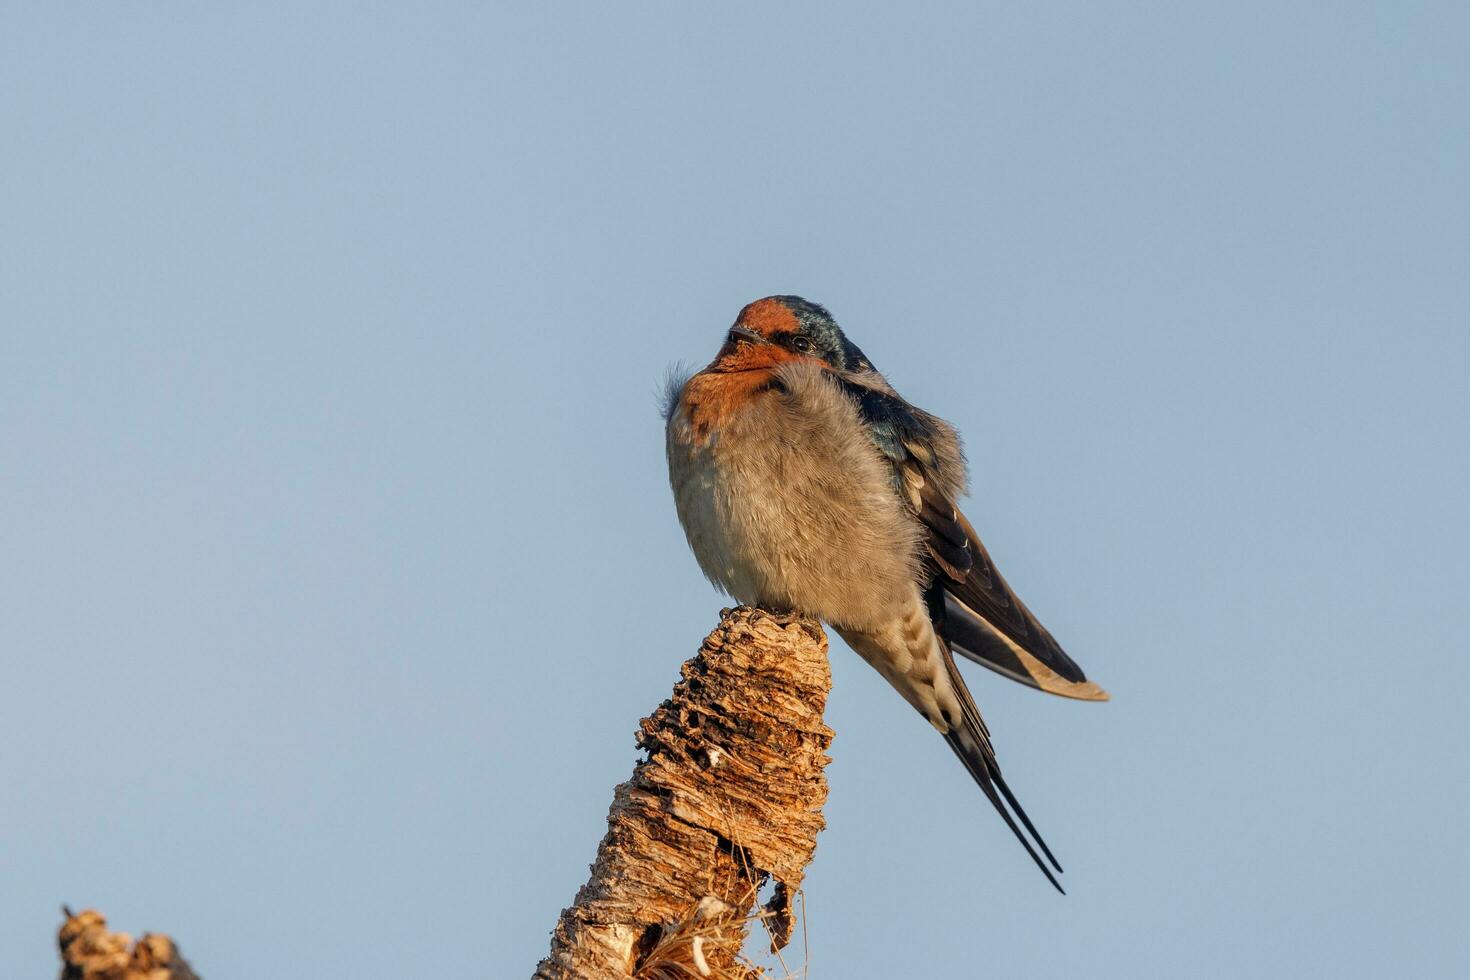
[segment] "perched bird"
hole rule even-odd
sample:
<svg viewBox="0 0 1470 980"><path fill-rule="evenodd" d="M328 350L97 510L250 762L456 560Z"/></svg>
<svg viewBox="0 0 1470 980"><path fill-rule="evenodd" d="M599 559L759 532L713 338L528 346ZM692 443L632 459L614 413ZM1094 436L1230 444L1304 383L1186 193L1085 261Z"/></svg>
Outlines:
<svg viewBox="0 0 1470 980"><path fill-rule="evenodd" d="M823 307L792 295L756 300L741 311L712 364L689 377L671 379L665 405L668 462L677 511L693 553L707 578L743 604L826 621L940 732L1048 880L1062 889L1017 823L1017 818L1058 873L1062 870L1007 786L996 761L989 733L953 659L954 652L1045 692L1091 701L1109 697L1083 673L1008 586L955 501L967 491L968 474L957 433L948 423L905 402Z"/></svg>

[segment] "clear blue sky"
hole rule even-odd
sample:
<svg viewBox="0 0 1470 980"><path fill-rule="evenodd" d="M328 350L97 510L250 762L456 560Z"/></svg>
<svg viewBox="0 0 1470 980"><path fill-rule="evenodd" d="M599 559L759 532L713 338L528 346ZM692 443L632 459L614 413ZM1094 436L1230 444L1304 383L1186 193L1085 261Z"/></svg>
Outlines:
<svg viewBox="0 0 1470 980"><path fill-rule="evenodd" d="M904 394L960 426L974 467L970 514L1017 590L1115 699L1105 706L1065 703L971 671L1010 780L1068 869L1066 899L1046 886L934 733L839 642L834 648L832 800L807 889L812 977L1465 977L1470 659L1470 438L1470 9L1461 3L666 4L7 4L0 16L0 787L0 959L13 977L50 976L58 904L98 905L124 930L169 930L208 977L528 976L593 856L613 786L631 771L635 723L662 699L722 606L689 557L669 499L654 389L670 362L706 362L742 303L791 291L824 303Z"/></svg>

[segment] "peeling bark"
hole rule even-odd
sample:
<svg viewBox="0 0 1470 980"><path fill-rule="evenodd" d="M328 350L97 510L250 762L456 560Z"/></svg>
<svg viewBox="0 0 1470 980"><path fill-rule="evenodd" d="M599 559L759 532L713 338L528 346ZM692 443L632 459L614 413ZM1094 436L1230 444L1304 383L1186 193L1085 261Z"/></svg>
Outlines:
<svg viewBox="0 0 1470 980"><path fill-rule="evenodd" d="M57 934L63 966L60 980L199 980L170 937L159 934L145 934L134 943L129 934L108 932L105 916L91 908L76 914L64 908L67 918Z"/></svg>
<svg viewBox="0 0 1470 980"><path fill-rule="evenodd" d="M709 976L735 978L761 975L738 954L749 926L762 921L776 952L789 941L793 920L791 905L815 848L828 789L823 772L833 732L821 720L830 683L825 634L812 621L785 620L743 606L727 611L695 657L684 664L671 698L641 723L636 742L649 756L616 791L590 878L554 927L550 955L540 963L532 980L619 980ZM765 884L775 884L771 900L758 907L757 896Z"/></svg>

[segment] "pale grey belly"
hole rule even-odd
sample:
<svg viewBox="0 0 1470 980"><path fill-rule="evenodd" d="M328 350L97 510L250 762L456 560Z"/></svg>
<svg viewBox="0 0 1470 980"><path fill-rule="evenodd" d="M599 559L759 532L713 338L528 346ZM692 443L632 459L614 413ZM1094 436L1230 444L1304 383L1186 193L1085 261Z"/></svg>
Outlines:
<svg viewBox="0 0 1470 980"><path fill-rule="evenodd" d="M676 504L692 550L705 574L739 602L806 613L835 624L860 628L893 618L914 597L917 529L888 483L885 471L877 461L851 460L851 447L838 446L835 453L818 439L802 445L764 438L737 438L737 431L711 446L687 446L670 439L670 470Z"/></svg>

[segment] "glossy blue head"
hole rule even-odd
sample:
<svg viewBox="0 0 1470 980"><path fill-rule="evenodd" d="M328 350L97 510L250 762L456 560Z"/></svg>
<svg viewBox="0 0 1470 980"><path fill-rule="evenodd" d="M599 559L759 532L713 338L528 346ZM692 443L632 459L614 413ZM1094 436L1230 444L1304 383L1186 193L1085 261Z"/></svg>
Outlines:
<svg viewBox="0 0 1470 980"><path fill-rule="evenodd" d="M744 339L772 344L798 357L821 360L840 373L855 373L871 370L872 366L860 349L847 338L831 315L824 307L798 296L780 295L763 298L749 304L740 312L729 336L732 343Z"/></svg>

